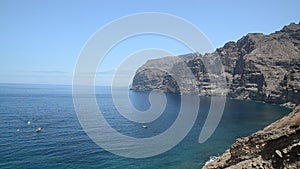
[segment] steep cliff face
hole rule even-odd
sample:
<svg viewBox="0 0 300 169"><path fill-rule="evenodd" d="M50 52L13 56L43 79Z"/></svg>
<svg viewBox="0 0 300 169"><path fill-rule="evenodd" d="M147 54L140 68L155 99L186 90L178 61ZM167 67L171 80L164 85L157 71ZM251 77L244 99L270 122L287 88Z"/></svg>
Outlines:
<svg viewBox="0 0 300 169"><path fill-rule="evenodd" d="M255 133L248 137L238 138L234 144L222 155L213 161L205 165L202 169L217 169L226 168L230 169L245 168L254 168L261 169L259 168L278 169L296 169L300 168L300 107L297 107L294 111L287 116L279 120L268 126L264 129Z"/></svg>
<svg viewBox="0 0 300 169"><path fill-rule="evenodd" d="M178 87L177 81L173 77L176 72L180 71L180 63L183 62L188 66L194 75L196 80L196 86L198 87L200 95L206 95L223 94L226 92L228 96L241 99L249 99L269 102L291 106L299 105L300 101L300 24L292 23L281 30L269 35L265 35L258 33L251 33L246 35L236 42L228 42L222 48L218 48L215 52L209 54L201 55L197 53L184 56L174 57L168 57L149 61L142 66L136 73L132 85L132 90L150 90L157 89L165 92L184 93L189 93L190 90ZM214 66L219 60L222 64L224 69L227 86L226 90L216 87L212 81L216 82L221 79L220 68ZM182 79L182 83L188 84L193 83L183 75L181 75ZM169 69L167 72L160 68ZM213 71L207 72L208 69Z"/></svg>

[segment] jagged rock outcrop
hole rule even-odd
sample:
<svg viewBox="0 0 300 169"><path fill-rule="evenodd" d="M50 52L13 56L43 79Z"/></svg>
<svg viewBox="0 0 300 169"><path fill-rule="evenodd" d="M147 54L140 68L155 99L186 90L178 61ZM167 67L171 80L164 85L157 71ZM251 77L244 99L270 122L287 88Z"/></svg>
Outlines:
<svg viewBox="0 0 300 169"><path fill-rule="evenodd" d="M189 85L193 84L198 87L199 95L210 95L227 93L228 96L235 98L256 100L281 104L292 107L300 104L300 24L291 23L290 25L286 26L281 30L269 35L265 35L258 33L249 33L236 42L228 42L222 48L218 48L215 52L203 55L197 53L184 56L174 57L168 57L149 61L139 68L133 80L131 89L143 91L157 89L165 92L182 93L189 93L190 89L180 88L177 82L173 77L175 72L180 72L182 64L179 63L185 63L190 69L195 76L196 82L192 81L183 75L180 75L181 79L181 83ZM225 90L215 83L222 81L222 74L220 74L220 67L216 67L216 62L221 62L224 69L224 74L227 84ZM214 70L208 72L207 70Z"/></svg>
<svg viewBox="0 0 300 169"><path fill-rule="evenodd" d="M262 130L255 133L247 137L239 138L236 141L225 153L203 167L203 169L221 169L226 168L230 169L245 168L255 168L259 169L263 168L268 169L296 169L300 168L300 107L297 107L293 112L281 119L273 123Z"/></svg>

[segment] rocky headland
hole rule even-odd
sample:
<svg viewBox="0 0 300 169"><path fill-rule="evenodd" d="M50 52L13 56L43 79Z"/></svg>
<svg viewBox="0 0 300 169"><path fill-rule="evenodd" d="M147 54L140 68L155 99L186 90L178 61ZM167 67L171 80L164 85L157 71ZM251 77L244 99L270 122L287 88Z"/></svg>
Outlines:
<svg viewBox="0 0 300 169"><path fill-rule="evenodd" d="M248 99L273 103L280 104L291 107L294 107L300 103L300 24L291 23L290 25L284 26L281 30L269 35L265 35L260 33L250 33L240 39L236 42L228 42L223 47L216 49L215 52L202 55L198 53L193 53L176 57L172 56L147 61L144 65L137 70L132 83L131 89L141 91L159 90L167 92L187 94L191 90L183 87L180 88L176 81L173 77L176 72L182 71L182 61L189 67L195 78L196 82L191 81L191 79L181 74L180 79L181 83L188 85L194 83L198 87L199 95L208 95L225 94L229 97L240 99ZM212 78L217 80L222 75L218 74L220 68L213 67L219 60L223 66L223 74L226 80L226 86L218 87L212 82ZM215 71L207 71L208 68Z"/></svg>
<svg viewBox="0 0 300 169"><path fill-rule="evenodd" d="M239 138L236 141L225 153L203 167L203 169L221 169L225 168L232 169L253 168L260 169L300 169L300 107L297 107L292 113L266 127L262 130L255 133L247 137Z"/></svg>

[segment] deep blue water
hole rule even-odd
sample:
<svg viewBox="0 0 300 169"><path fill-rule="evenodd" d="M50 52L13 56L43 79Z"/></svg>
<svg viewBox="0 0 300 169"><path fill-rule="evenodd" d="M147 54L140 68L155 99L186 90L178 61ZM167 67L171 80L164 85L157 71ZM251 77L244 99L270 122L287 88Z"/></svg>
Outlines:
<svg viewBox="0 0 300 169"><path fill-rule="evenodd" d="M194 126L186 138L171 150L159 155L153 157L142 159L131 159L118 156L110 153L102 149L91 140L85 133L81 127L77 118L73 105L71 90L71 86L47 85L30 85L0 84L0 168L99 168L103 169L120 168L138 169L143 168L169 168L188 169L201 168L210 157L219 155L223 152L234 142L237 137L246 136L264 127L285 115L291 111L290 109L270 104L254 102L255 101L243 101L231 99L227 99L225 110L221 121L215 133L203 144L198 144L198 138L210 105L210 97L201 97L201 101L198 118ZM113 105L109 87L96 87L97 100L101 110L105 112L104 116L110 124L118 131L133 137L148 137L159 134L171 126L177 116L180 105L180 96L175 94L167 94L168 103L165 112L154 122L149 124L146 130L119 115ZM136 107L141 110L146 110L149 106L147 99L149 93L129 91L131 100ZM44 128L39 134L35 131L38 126Z"/></svg>

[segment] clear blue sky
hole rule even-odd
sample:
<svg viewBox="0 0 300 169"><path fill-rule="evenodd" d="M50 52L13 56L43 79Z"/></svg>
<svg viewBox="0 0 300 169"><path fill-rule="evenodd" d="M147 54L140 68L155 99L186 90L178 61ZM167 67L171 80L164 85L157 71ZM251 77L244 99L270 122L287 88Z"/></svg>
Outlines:
<svg viewBox="0 0 300 169"><path fill-rule="evenodd" d="M300 0L284 0L264 1L260 0L246 1L229 0L223 1L209 1L189 0L185 1L173 0L104 0L102 1L82 0L0 0L0 83L41 83L64 84L71 84L73 71L76 61L81 49L90 36L101 27L120 17L139 12L162 12L172 14L185 19L198 27L205 34L215 47L220 47L228 41L236 41L244 35L250 32L261 32L267 34L280 29L291 22L299 23L300 19L299 5L300 7ZM113 70L114 64L108 61L105 71ZM174 49L175 53L181 54L186 52L184 48Z"/></svg>

